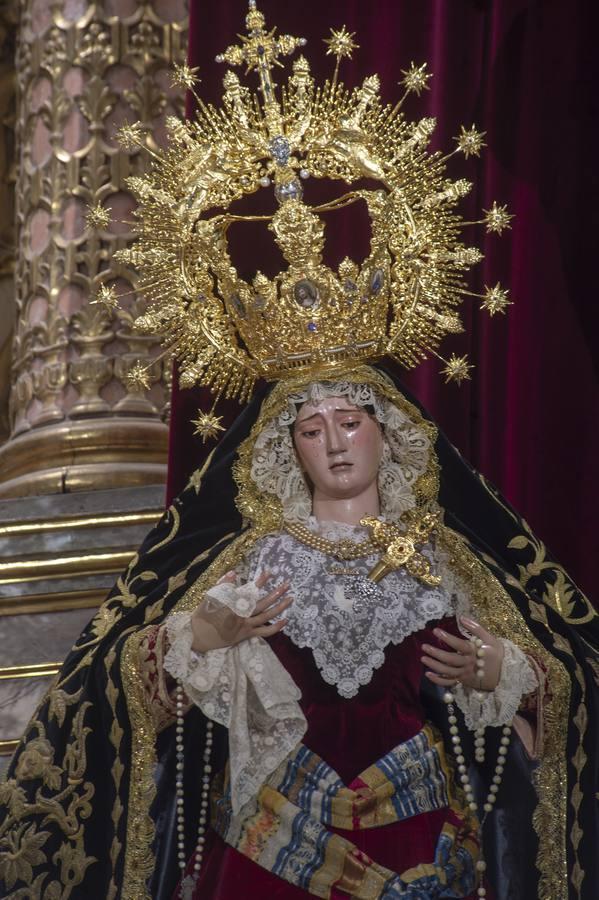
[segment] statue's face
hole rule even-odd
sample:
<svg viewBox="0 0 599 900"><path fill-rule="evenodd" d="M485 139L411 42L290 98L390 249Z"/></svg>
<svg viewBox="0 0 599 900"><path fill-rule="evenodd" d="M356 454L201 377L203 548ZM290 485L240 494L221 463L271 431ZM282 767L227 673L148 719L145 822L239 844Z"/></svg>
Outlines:
<svg viewBox="0 0 599 900"><path fill-rule="evenodd" d="M366 410L355 406L342 397L330 397L315 406L306 403L300 408L294 426L294 441L300 465L312 483L314 491L324 498L337 499L347 499L358 496L376 481L383 450L383 440L380 425Z"/></svg>

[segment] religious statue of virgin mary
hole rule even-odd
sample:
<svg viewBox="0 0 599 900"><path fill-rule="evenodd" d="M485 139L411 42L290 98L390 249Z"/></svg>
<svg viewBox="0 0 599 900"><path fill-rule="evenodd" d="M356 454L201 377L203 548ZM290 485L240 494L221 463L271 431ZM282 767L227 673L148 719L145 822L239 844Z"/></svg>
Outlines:
<svg viewBox="0 0 599 900"><path fill-rule="evenodd" d="M328 898L332 900L475 900L592 900L599 882L597 847L597 685L599 633L591 606L507 502L464 461L384 361L415 365L460 326L458 311L466 271L481 255L459 241L463 221L455 209L470 183L448 180L441 155L427 153L431 120L407 123L400 108L382 105L375 75L350 92L334 77L317 89L303 55L284 86L273 83L274 64L303 41L265 29L264 18L251 1L245 39L225 51L219 61L257 71L261 90L253 95L229 68L220 111L199 101L195 121L168 121L172 145L132 187L138 198L139 242L119 260L136 268L148 306L137 327L160 334L179 361L181 385L204 384L216 395L240 398L243 409L142 546L67 658L58 679L28 727L0 790L0 884L6 897L219 900ZM287 262L275 277L241 278L228 255L227 228L248 219L265 222ZM346 258L335 271L323 263L324 215L350 203L364 206L371 222L371 252L361 264ZM348 192L312 207L304 199L304 185L311 177L346 182ZM274 185L274 213L232 213L232 202ZM506 210L494 204L481 222L496 232L510 224ZM204 436L215 436L221 427L216 405L196 422ZM328 42L338 61L354 47L343 28ZM471 128L457 140L466 156L480 151L481 135ZM449 378L468 377L468 361L451 355L443 370ZM507 304L505 291L495 287L483 296L483 307L495 312ZM427 75L414 65L405 77L406 90L417 90ZM192 88L194 73L182 66L177 75ZM124 126L123 141L139 139L134 126Z"/></svg>

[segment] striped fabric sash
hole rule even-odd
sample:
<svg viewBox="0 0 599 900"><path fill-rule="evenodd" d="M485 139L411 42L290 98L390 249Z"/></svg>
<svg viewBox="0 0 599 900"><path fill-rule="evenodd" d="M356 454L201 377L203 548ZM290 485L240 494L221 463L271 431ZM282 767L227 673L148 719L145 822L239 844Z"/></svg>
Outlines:
<svg viewBox="0 0 599 900"><path fill-rule="evenodd" d="M436 897L463 898L475 888L475 864L478 857L478 820L456 797L442 742L430 727L426 727L414 737L399 745L366 770L347 787L332 768L316 754L301 744L281 765L261 788L255 801L245 806L237 816L233 816L228 789L224 783L213 794L213 826L226 843L274 874L318 897L335 899L347 896L360 900L431 900ZM399 874L377 864L348 840L328 830L326 826L348 830L379 827L423 813L449 807L452 813L441 832L432 860Z"/></svg>

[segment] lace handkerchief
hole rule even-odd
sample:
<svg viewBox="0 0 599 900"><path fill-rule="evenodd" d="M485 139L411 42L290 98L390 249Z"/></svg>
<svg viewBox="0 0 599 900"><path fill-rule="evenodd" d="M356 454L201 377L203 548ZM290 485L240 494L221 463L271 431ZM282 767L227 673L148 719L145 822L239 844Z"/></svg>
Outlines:
<svg viewBox="0 0 599 900"><path fill-rule="evenodd" d="M174 613L165 620L170 646L164 660L166 670L180 682L190 700L209 718L227 727L229 732L231 795L233 808L236 813L255 795L259 787L301 740L307 729L307 724L298 702L301 696L300 690L263 638L252 638L232 647L214 650L201 654L192 649L191 613ZM251 615L260 596L258 588L251 584L237 586L228 582L221 582L208 591L203 602L211 603L211 613L216 615L227 607L244 618Z"/></svg>

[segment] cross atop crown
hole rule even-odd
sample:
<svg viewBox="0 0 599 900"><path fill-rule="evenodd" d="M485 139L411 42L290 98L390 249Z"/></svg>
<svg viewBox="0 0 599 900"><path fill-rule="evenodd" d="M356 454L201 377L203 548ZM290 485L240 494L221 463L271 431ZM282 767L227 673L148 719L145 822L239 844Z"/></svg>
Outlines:
<svg viewBox="0 0 599 900"><path fill-rule="evenodd" d="M265 17L256 7L256 0L250 0L246 23L249 37L238 35L242 45L232 45L216 57L216 62L224 62L232 66L247 65L246 74L256 69L259 73L261 88L266 106L274 102L274 87L271 74L274 65L283 66L278 57L292 54L297 48L305 46L307 39L286 35L276 36L276 27L268 32L265 27Z"/></svg>

